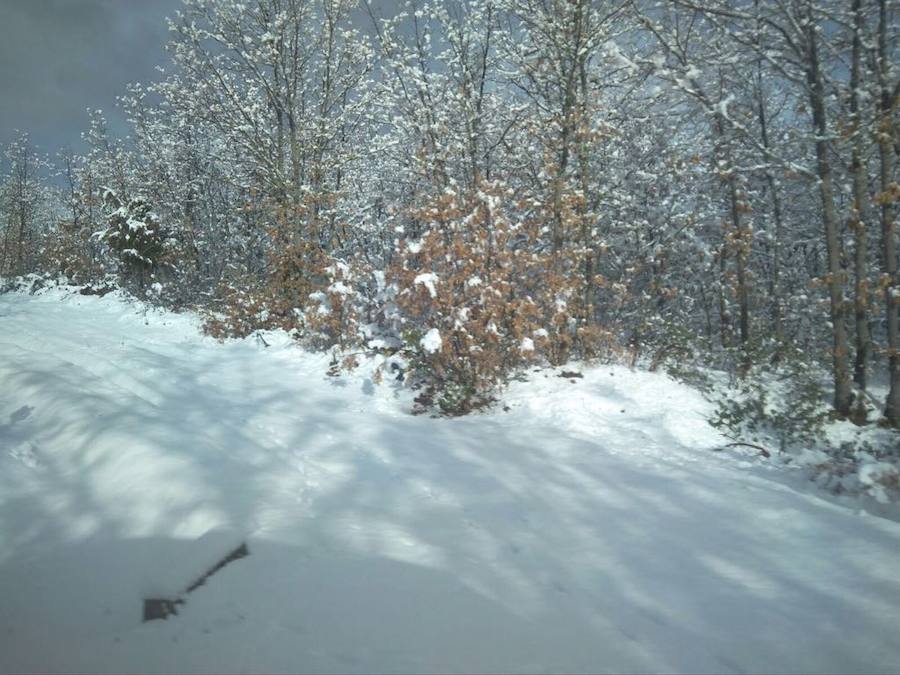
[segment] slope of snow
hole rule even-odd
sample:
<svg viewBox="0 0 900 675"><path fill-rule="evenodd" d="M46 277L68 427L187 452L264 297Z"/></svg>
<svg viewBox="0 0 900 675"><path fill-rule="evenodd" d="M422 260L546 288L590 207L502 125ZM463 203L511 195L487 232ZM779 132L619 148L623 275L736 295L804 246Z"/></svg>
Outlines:
<svg viewBox="0 0 900 675"><path fill-rule="evenodd" d="M116 297L67 296L56 290L34 296L0 295L0 672L624 672L894 672L900 662L900 524L853 511L738 466L734 460L709 451L722 441L703 421L707 405L697 393L660 375L602 366L573 381L537 372L509 389L505 411L451 420L409 416L410 394L389 384L375 385L364 374L327 378L327 356L304 353L280 335L221 344L199 335L195 317L138 310ZM178 617L142 624L141 598L176 594L244 539L251 555L230 564L189 595Z"/></svg>

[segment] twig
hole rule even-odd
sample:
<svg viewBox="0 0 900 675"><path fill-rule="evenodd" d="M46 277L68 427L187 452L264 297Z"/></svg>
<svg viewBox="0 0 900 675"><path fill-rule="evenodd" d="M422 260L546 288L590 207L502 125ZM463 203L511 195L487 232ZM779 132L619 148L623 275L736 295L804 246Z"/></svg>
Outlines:
<svg viewBox="0 0 900 675"><path fill-rule="evenodd" d="M767 449L761 446L755 444L744 442L733 442L728 444L723 447L734 447L741 446L748 447L759 450L761 455L768 459L771 455L771 454Z"/></svg>

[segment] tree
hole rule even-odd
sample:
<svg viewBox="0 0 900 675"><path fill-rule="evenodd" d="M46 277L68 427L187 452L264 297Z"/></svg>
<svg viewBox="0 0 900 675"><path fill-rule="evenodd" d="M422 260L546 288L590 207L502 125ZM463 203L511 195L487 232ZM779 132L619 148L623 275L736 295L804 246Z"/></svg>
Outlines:
<svg viewBox="0 0 900 675"><path fill-rule="evenodd" d="M49 198L49 189L45 183L46 175L50 168L49 162L38 154L30 142L27 134L21 132L7 147L3 154L7 168L0 182L0 224L3 228L3 241L0 256L0 274L22 275L33 270L36 264L38 249L43 233L50 225Z"/></svg>
<svg viewBox="0 0 900 675"><path fill-rule="evenodd" d="M879 158L879 175L881 191L878 197L881 219L883 267L885 278L884 290L886 302L888 370L890 388L885 407L885 418L895 426L900 426L900 279L898 273L895 214L893 204L900 200L900 190L894 177L894 150L897 146L897 134L896 113L900 96L900 81L894 76L893 69L896 40L896 27L890 20L887 0L878 0L877 75L879 88L878 107L879 121L877 135ZM894 30L890 31L890 25L894 25Z"/></svg>

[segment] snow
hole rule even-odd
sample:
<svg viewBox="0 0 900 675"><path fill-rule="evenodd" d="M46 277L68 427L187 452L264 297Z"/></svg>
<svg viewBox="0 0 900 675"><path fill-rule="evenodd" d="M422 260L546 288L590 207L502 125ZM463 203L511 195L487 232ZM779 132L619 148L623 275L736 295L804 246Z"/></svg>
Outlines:
<svg viewBox="0 0 900 675"><path fill-rule="evenodd" d="M718 102L715 107L716 111L718 115L725 119L730 119L728 112L728 106L733 102L734 98L734 94L729 94L726 98Z"/></svg>
<svg viewBox="0 0 900 675"><path fill-rule="evenodd" d="M886 504L890 501L883 484L890 481L896 486L900 481L900 474L896 465L886 462L880 462L867 453L862 453L864 457L859 470L859 481L868 488L878 502Z"/></svg>
<svg viewBox="0 0 900 675"><path fill-rule="evenodd" d="M437 328L430 328L420 340L420 345L427 353L434 353L440 351L442 346L442 339Z"/></svg>
<svg viewBox="0 0 900 675"><path fill-rule="evenodd" d="M0 298L0 672L752 672L895 672L900 659L900 524L846 508L760 472L743 468L717 448L723 441L704 421L709 405L698 393L662 375L608 366L582 369L583 379L563 379L553 370L530 371L528 382L514 382L495 412L450 420L408 415L414 395L388 374L375 386L366 363L350 376L326 377L330 355L303 353L284 333L222 344L198 334L198 319L129 305L120 296L66 296L54 290ZM243 540L251 555L231 563L191 594L177 617L141 624L141 598L176 594Z"/></svg>
<svg viewBox="0 0 900 675"><path fill-rule="evenodd" d="M436 290L435 286L438 280L438 276L433 273L423 273L416 276L414 280L414 285L424 285L432 298L436 298Z"/></svg>
<svg viewBox="0 0 900 675"><path fill-rule="evenodd" d="M341 281L337 281L328 286L328 292L338 295L348 296L354 294L353 289Z"/></svg>

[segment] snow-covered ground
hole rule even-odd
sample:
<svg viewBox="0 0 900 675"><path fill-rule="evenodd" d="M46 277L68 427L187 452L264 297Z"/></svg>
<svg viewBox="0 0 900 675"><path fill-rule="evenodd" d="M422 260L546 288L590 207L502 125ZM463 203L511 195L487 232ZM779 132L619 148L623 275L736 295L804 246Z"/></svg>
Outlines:
<svg viewBox="0 0 900 675"><path fill-rule="evenodd" d="M409 416L410 394L389 382L375 386L364 372L327 378L327 356L304 353L277 335L222 344L199 335L195 317L137 310L116 297L85 297L54 290L37 295L0 295L0 672L272 672L543 671L568 672L896 672L900 663L900 524L835 503L712 449L723 442L704 422L708 404L695 392L665 377L616 367L594 367L574 382L540 371L509 389L505 410L454 420ZM251 554L226 566L190 595L177 617L142 624L141 598L176 594L244 539Z"/></svg>

